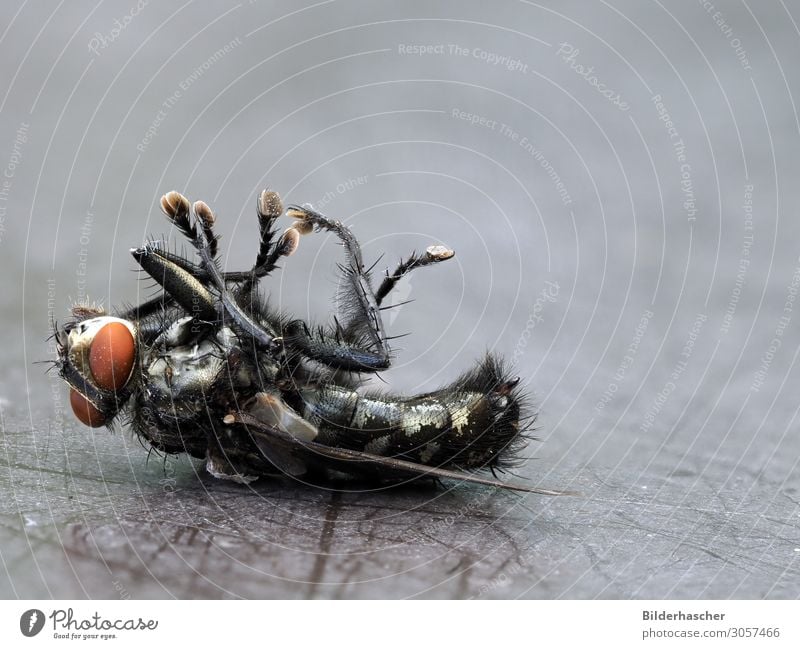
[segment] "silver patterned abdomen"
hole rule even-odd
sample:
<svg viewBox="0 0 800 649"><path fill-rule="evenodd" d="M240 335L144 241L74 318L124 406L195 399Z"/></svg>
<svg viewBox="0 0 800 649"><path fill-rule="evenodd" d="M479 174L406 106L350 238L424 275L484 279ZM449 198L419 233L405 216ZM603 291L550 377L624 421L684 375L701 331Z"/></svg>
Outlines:
<svg viewBox="0 0 800 649"><path fill-rule="evenodd" d="M411 397L401 397L372 393L360 394L354 390L337 386L329 386L303 392L303 417L319 429L321 443L355 449L377 455L397 457L435 466L470 468L498 466L498 455L519 438L520 402L514 388L515 382L505 377L502 367L490 356L474 370L446 388L432 393Z"/></svg>

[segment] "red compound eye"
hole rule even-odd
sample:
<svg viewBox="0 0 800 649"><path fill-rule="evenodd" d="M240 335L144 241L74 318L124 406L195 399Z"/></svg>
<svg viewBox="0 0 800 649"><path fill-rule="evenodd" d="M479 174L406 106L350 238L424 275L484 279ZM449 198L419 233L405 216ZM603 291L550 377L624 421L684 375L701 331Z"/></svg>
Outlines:
<svg viewBox="0 0 800 649"><path fill-rule="evenodd" d="M70 403L76 417L85 425L91 427L98 427L103 426L106 420L104 415L80 393L74 389L70 389Z"/></svg>
<svg viewBox="0 0 800 649"><path fill-rule="evenodd" d="M134 365L135 357L135 343L129 328L120 322L112 322L103 326L93 338L89 353L89 366L93 379L99 388L116 391L127 383Z"/></svg>

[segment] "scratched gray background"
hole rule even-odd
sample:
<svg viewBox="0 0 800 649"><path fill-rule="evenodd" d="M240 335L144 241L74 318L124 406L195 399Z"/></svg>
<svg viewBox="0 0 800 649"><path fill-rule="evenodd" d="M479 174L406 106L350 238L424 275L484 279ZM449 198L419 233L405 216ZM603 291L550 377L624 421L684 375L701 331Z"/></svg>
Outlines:
<svg viewBox="0 0 800 649"><path fill-rule="evenodd" d="M800 317L793 302L800 251L799 1L730 2L718 11L701 2L328 2L144 3L3 2L0 11L0 244L3 343L0 347L0 595L7 597L157 597L796 598L800 593L800 500L798 408ZM395 367L382 377L401 392L429 390L455 377L489 347L512 359L541 408L539 438L519 479L581 494L555 499L466 488L334 493L269 482L249 488L216 482L183 458L165 465L125 432L89 431L73 421L60 380L44 374L49 317L64 318L71 301L88 296L111 305L150 293L136 278L128 248L167 231L156 205L160 194L175 188L217 210L227 266L245 269L255 253L254 197L267 185L293 202L309 202L352 225L371 259L386 251L384 267L414 248L444 241L458 251L454 262L418 274L400 288L398 299L415 299L388 318L392 333L413 333L398 343ZM274 302L298 314L324 320L332 309L338 247L323 236L303 239L300 250L268 284ZM406 53L409 45L443 45L423 56ZM453 110L484 120L474 125Z"/></svg>

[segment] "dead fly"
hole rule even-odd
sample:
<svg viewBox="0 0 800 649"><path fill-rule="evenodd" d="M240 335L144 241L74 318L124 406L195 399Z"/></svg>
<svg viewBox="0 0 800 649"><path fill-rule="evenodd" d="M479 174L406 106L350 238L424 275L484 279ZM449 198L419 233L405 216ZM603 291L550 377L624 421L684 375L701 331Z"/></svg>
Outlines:
<svg viewBox="0 0 800 649"><path fill-rule="evenodd" d="M217 259L218 240L212 211L204 202L191 203L175 191L160 199L163 212L197 250L199 261L191 261L154 242L131 251L141 268L164 289L156 298L111 316L96 307L74 306L72 321L55 330L60 374L70 387L70 403L77 418L89 427L109 426L121 416L153 449L170 454L185 452L202 460L211 475L246 483L260 476L283 475L317 483L353 479L382 485L417 478L462 480L547 495L559 492L503 483L477 474L481 470L500 470L515 463L515 454L525 442L526 417L517 379L509 376L500 361L490 354L452 384L434 392L409 397L361 390L362 376L389 368L390 350L381 315L383 302L401 278L412 270L451 259L453 251L441 246L429 247L423 256L412 254L374 289L357 240L347 227L306 207L290 207L286 213L296 221L279 236L275 224L284 211L278 194L265 190L258 200L259 251L251 271L221 272ZM342 264L344 313L328 327L314 327L271 310L260 296L257 284L298 248L300 237L313 231L330 231L341 241L347 260Z"/></svg>

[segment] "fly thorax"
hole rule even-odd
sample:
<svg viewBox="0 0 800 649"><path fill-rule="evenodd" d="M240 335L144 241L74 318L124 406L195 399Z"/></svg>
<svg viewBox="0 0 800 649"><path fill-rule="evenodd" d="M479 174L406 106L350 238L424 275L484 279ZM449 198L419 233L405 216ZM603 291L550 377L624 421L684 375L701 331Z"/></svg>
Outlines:
<svg viewBox="0 0 800 649"><path fill-rule="evenodd" d="M187 416L206 408L205 398L209 395L217 381L224 380L229 388L241 388L249 386L252 381L251 373L240 363L228 363L229 354L238 348L238 337L227 328L222 328L216 335L188 344L156 349L152 352L147 369L147 396L158 402L171 404L172 409L180 407L188 412L175 413L181 416ZM166 333L165 339L175 341L183 338L183 330L175 329Z"/></svg>

